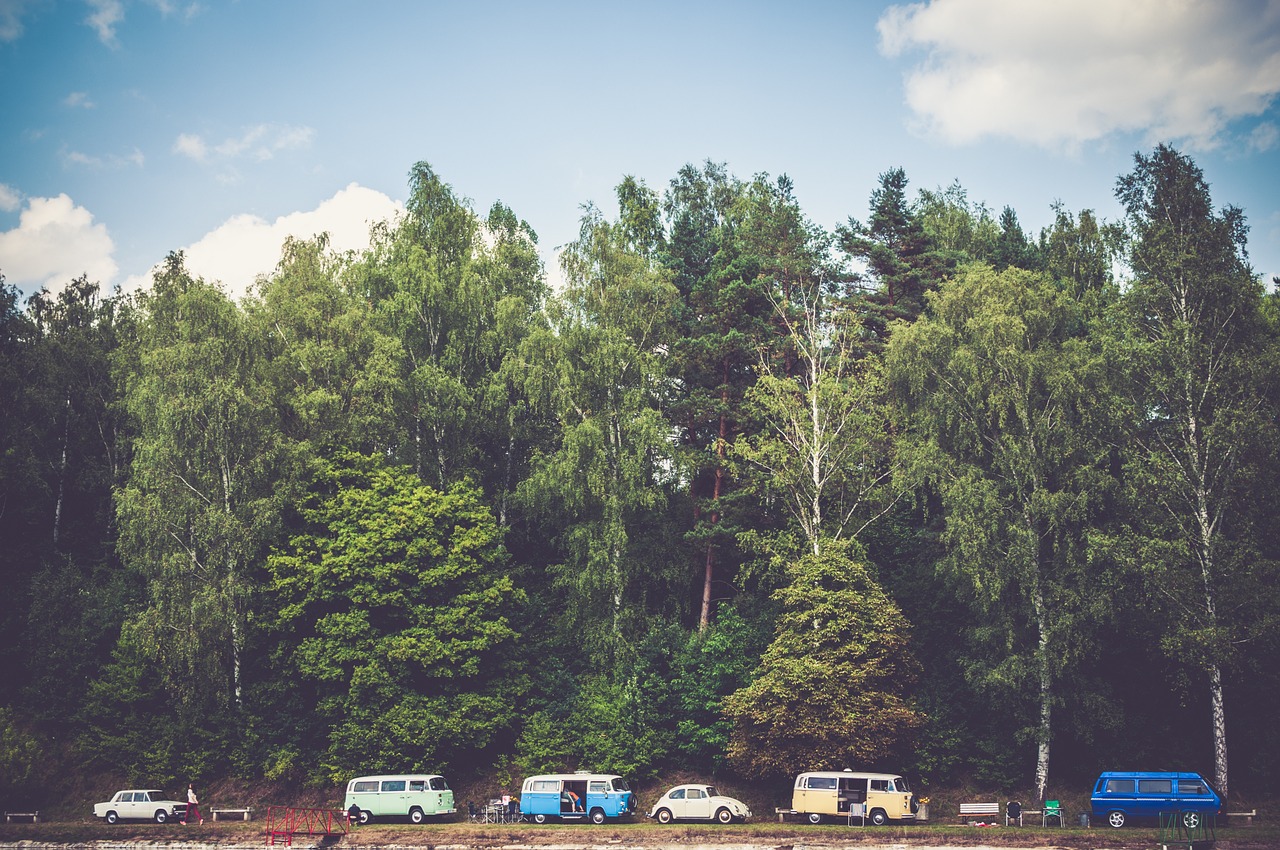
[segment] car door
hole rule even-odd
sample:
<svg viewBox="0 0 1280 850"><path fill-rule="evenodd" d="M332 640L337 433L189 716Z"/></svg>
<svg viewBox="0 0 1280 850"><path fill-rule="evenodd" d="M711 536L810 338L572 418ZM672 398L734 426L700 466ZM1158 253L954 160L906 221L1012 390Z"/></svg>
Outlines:
<svg viewBox="0 0 1280 850"><path fill-rule="evenodd" d="M693 819L710 819L712 814L710 810L710 799L705 788L697 787L692 787L687 790L685 805L685 817Z"/></svg>
<svg viewBox="0 0 1280 850"><path fill-rule="evenodd" d="M148 808L149 800L147 792L134 792L129 807L129 812L126 817L137 819L145 819L150 817L152 813Z"/></svg>

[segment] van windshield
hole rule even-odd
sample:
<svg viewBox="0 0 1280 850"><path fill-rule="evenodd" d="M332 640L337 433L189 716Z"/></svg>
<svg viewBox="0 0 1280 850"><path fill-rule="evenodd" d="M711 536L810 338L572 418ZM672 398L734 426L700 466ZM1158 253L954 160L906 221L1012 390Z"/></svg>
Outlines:
<svg viewBox="0 0 1280 850"><path fill-rule="evenodd" d="M614 791L623 792L628 792L630 789L626 781L621 778L616 778L612 780L612 786Z"/></svg>
<svg viewBox="0 0 1280 850"><path fill-rule="evenodd" d="M911 790L905 777L896 777L893 781L898 791L903 792L909 792Z"/></svg>

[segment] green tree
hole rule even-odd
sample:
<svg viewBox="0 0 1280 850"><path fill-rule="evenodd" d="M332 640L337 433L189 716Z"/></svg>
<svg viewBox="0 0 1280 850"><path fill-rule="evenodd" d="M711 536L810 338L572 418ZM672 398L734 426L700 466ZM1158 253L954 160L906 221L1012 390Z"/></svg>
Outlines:
<svg viewBox="0 0 1280 850"><path fill-rule="evenodd" d="M1266 621L1258 607L1274 577L1274 565L1257 548L1256 482L1275 479L1276 424L1273 400L1277 370L1276 341L1262 317L1262 287L1247 263L1244 213L1232 206L1215 213L1203 174L1190 158L1162 144L1149 155L1135 154L1135 170L1119 179L1116 192L1126 212L1129 283L1123 300L1122 327L1114 354L1129 379L1131 428L1125 466L1137 510L1138 556L1148 573L1154 597L1165 601L1171 614L1162 643L1169 655L1203 674L1209 700L1216 786L1224 795L1229 791L1226 706L1223 670Z"/></svg>
<svg viewBox="0 0 1280 850"><path fill-rule="evenodd" d="M318 465L310 496L298 507L305 527L269 556L271 630L284 671L310 685L315 717L306 726L319 725L327 740L319 768L330 782L360 770L442 770L471 763L511 729L526 678L507 660L518 637L510 617L524 596L502 570L506 557L494 519L473 488L457 484L445 494L426 485L408 468L391 465L378 457L346 453Z"/></svg>
<svg viewBox="0 0 1280 850"><path fill-rule="evenodd" d="M582 220L579 238L562 251L566 290L546 304L547 327L535 330L523 343L527 371L524 385L537 415L549 415L557 425L552 445L534 455L529 476L521 482L519 493L525 512L553 526L564 560L551 568L555 583L566 595L561 602L573 643L598 665L609 666L620 642L645 632L653 600L668 600L673 583L683 586L684 574L670 575L671 565L646 545L646 534L660 534L675 482L670 474L668 426L659 406L666 377L664 352L676 294L667 272L630 248L627 230L605 220L598 210L589 207Z"/></svg>
<svg viewBox="0 0 1280 850"><path fill-rule="evenodd" d="M1048 781L1056 691L1079 660L1100 599L1086 590L1100 584L1091 573L1086 533L1106 493L1107 424L1102 359L1084 337L1081 308L1046 277L1010 267L1001 273L979 263L966 267L931 300L928 315L895 333L888 351L888 372L905 412L908 434L899 449L909 476L939 492L945 516L946 569L968 587L968 597L980 618L971 633L985 661L973 664L978 680L1034 705L1023 734L1036 742L1035 786L1042 798Z"/></svg>
<svg viewBox="0 0 1280 850"><path fill-rule="evenodd" d="M155 275L152 288L139 296L141 314L136 359L121 363L119 377L134 433L130 471L116 498L120 555L126 566L144 577L147 589L145 608L127 623L120 640L140 644L176 699L219 715L239 705L242 697L242 660L252 564L261 557L278 527L279 500L273 484L280 465L281 449L272 401L263 384L261 348L239 308L218 288L188 275L181 254L171 254Z"/></svg>
<svg viewBox="0 0 1280 850"><path fill-rule="evenodd" d="M724 709L734 726L727 752L729 761L746 775L782 776L813 768L835 769L881 761L909 741L924 720L904 695L919 673L910 651L910 628L896 604L885 594L850 545L832 541L786 565L789 582L774 594L782 610L773 642L767 648L750 684L725 698Z"/></svg>

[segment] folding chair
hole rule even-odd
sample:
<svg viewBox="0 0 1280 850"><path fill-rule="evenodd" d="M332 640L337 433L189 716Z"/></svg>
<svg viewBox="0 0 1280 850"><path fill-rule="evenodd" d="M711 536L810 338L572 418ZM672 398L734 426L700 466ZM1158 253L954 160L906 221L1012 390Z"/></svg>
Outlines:
<svg viewBox="0 0 1280 850"><path fill-rule="evenodd" d="M1045 800L1042 815L1042 826L1047 826L1050 818L1056 818L1058 827L1064 826L1065 815L1059 800Z"/></svg>
<svg viewBox="0 0 1280 850"><path fill-rule="evenodd" d="M1018 801L1010 801L1006 804L1005 819L1005 826L1009 826L1012 822L1022 827L1023 823L1023 815L1022 804Z"/></svg>

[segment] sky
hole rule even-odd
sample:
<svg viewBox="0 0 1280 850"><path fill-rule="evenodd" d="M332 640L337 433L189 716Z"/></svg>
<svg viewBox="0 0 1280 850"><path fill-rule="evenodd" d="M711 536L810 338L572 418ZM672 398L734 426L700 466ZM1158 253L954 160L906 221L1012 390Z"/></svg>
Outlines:
<svg viewBox="0 0 1280 850"><path fill-rule="evenodd" d="M1280 264L1280 0L930 0L920 3L856 2L479 0L0 0L0 274L24 293L59 289L81 273L109 288L141 288L169 251L184 250L188 270L239 297L276 266L284 239L327 232L338 251L367 246L369 226L402 211L412 165L424 160L482 216L498 200L533 227L550 273L558 248L576 238L584 203L615 212L614 187L629 174L661 192L685 163L719 162L739 177L787 174L806 216L826 229L867 215L869 197L883 172L902 166L913 191L959 185L996 214L1009 205L1031 235L1051 223L1055 203L1117 221L1116 179L1132 169L1134 154L1168 142L1194 158L1210 185L1215 206L1238 205L1249 219L1249 259L1268 282Z"/></svg>

